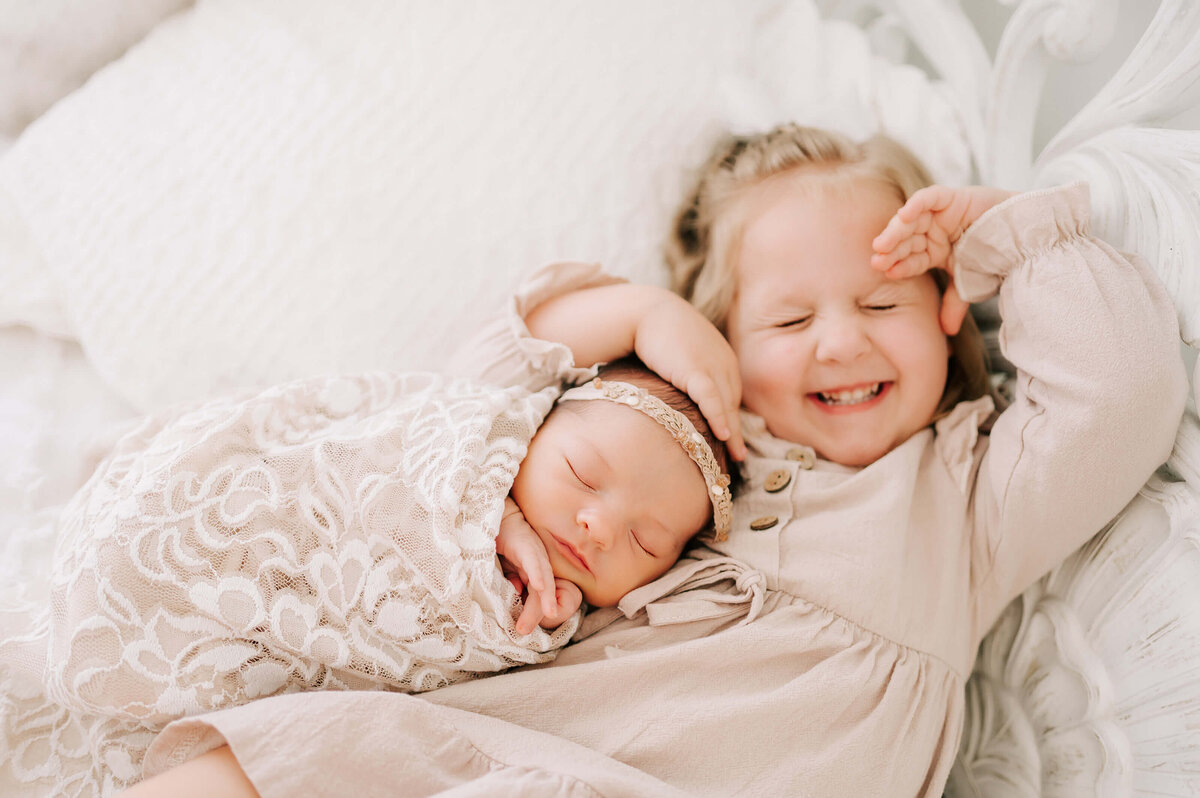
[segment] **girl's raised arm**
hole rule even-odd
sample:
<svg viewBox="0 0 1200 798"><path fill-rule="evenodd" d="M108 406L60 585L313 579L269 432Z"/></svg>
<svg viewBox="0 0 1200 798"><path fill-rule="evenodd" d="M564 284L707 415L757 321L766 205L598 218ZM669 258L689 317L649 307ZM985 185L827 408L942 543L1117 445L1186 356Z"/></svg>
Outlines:
<svg viewBox="0 0 1200 798"><path fill-rule="evenodd" d="M998 292L1003 321L1000 336L1005 357L1017 367L1016 398L994 423L976 480L972 508L975 543L972 581L977 585L976 632L979 637L1009 601L1089 539L1120 511L1158 466L1169 456L1183 410L1187 383L1180 355L1177 316L1168 294L1144 259L1123 254L1089 233L1090 202L1086 185L1074 185L1029 192L1000 204L976 220L955 248L958 289L965 299L978 301Z"/></svg>
<svg viewBox="0 0 1200 798"><path fill-rule="evenodd" d="M578 366L610 361L629 354L636 354L647 366L695 400L717 437L726 442L734 459L744 459L745 448L741 437L738 410L741 398L740 376L733 350L717 329L684 299L664 288L624 283L570 292L540 304L525 319L531 334L541 339L561 342L570 348Z"/></svg>
<svg viewBox="0 0 1200 798"><path fill-rule="evenodd" d="M451 370L473 375L495 384L522 385L532 390L586 380L590 366L633 354L695 401L718 438L725 441L734 460L745 457L738 412L741 399L740 377L733 351L718 330L683 299L662 287L631 284L613 278L592 264L556 264L534 273L518 290L508 310L488 324L458 352Z"/></svg>

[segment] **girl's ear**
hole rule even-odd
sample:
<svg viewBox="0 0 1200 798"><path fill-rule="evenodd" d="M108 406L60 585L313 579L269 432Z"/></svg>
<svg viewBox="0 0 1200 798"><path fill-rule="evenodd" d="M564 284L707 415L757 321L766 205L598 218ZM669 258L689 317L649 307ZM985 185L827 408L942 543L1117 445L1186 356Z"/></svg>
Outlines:
<svg viewBox="0 0 1200 798"><path fill-rule="evenodd" d="M963 299L956 290L952 274L943 292L939 316L939 321L942 331L949 337L956 335L960 330L969 308L969 303Z"/></svg>

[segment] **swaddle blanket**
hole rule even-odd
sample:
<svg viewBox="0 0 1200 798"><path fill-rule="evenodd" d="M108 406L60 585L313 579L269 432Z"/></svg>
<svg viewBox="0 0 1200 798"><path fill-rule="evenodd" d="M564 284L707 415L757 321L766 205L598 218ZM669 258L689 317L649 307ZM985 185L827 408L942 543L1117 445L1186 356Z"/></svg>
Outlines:
<svg viewBox="0 0 1200 798"><path fill-rule="evenodd" d="M248 398L211 401L176 415L147 421L124 437L63 512L48 613L24 639L0 641L0 679L13 688L6 709L5 750L27 775L69 749L96 768L114 745L122 751L117 763L135 764L145 744L129 746L130 734L158 728L173 719L278 693L316 689L388 689L417 692L520 664L546 661L576 631L579 615L552 632L515 633L519 596L497 567L494 539L517 467L559 391L492 388L431 374L324 377L290 383ZM29 676L44 655L44 700L16 682L19 649ZM53 716L50 744L31 745L31 729Z"/></svg>

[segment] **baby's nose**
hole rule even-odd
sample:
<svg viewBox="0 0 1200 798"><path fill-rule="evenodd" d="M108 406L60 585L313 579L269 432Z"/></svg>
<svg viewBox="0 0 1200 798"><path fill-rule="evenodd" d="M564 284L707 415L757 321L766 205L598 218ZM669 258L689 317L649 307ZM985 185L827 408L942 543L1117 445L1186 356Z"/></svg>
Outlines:
<svg viewBox="0 0 1200 798"><path fill-rule="evenodd" d="M615 537L615 525L609 515L598 508L582 508L577 515L577 523L583 532L586 539L591 541L598 549L605 550L611 546Z"/></svg>

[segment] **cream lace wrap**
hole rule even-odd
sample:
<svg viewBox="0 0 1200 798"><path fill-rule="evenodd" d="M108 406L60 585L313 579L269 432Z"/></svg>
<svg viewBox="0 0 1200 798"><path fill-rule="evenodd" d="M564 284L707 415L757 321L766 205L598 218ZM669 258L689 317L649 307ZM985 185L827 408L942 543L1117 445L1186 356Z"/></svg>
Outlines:
<svg viewBox="0 0 1200 798"><path fill-rule="evenodd" d="M494 540L509 489L529 443L557 393L486 388L429 374L372 375L350 378L319 378L285 385L242 401L212 401L164 424L148 424L124 438L66 513L54 578L47 690L52 698L74 708L156 723L295 689L390 689L417 692L520 664L544 661L570 638L577 619L553 632L518 636L513 625L519 597L497 567Z"/></svg>
<svg viewBox="0 0 1200 798"><path fill-rule="evenodd" d="M513 666L549 660L578 627L579 614L553 632L515 633L519 597L497 567L494 542L507 494L530 440L554 402L558 390L495 389L429 374L370 374L348 378L317 378L283 385L247 399L213 401L166 419L151 419L125 436L63 512L48 613L31 613L20 636L11 617L0 645L0 718L5 726L0 751L17 783L53 774L60 787L101 792L134 778L152 733L173 719L278 693L318 689L386 689L417 692Z"/></svg>

